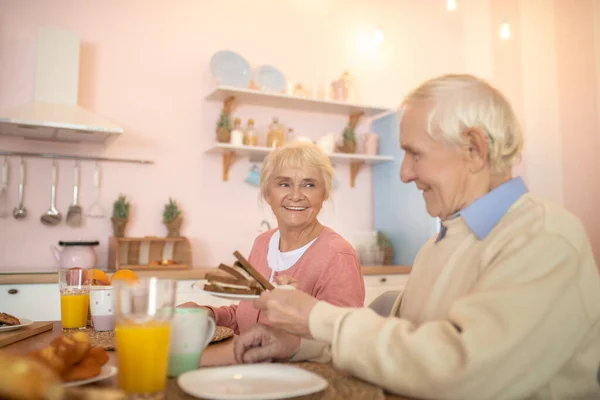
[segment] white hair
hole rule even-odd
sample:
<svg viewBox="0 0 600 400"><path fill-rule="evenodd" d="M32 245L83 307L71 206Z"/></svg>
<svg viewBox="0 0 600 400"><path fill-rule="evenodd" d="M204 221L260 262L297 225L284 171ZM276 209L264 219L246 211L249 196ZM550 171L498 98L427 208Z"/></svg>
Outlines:
<svg viewBox="0 0 600 400"><path fill-rule="evenodd" d="M426 81L406 96L402 104L401 109L418 101L431 100L433 104L427 118L427 131L432 137L441 139L451 144L464 144L464 133L469 129L478 129L486 135L490 167L493 173L502 173L508 170L519 160L523 146L523 138L519 122L511 106L502 93L483 80L470 75L444 75L439 77Z"/></svg>

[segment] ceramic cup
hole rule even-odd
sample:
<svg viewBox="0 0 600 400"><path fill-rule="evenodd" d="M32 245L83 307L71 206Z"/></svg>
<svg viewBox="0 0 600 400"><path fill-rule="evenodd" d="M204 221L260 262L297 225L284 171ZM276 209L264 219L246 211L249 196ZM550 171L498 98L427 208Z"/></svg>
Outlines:
<svg viewBox="0 0 600 400"><path fill-rule="evenodd" d="M379 136L375 133L367 133L364 137L364 154L371 155L376 155L378 151L378 142Z"/></svg>
<svg viewBox="0 0 600 400"><path fill-rule="evenodd" d="M209 317L208 312L205 308L176 308L173 319L170 336L170 350L168 366L168 376L175 377L191 370L197 369L199 361L206 346L211 342L216 328L214 319Z"/></svg>
<svg viewBox="0 0 600 400"><path fill-rule="evenodd" d="M112 286L90 286L90 309L93 326L96 331L110 331L114 329L113 297L113 293Z"/></svg>
<svg viewBox="0 0 600 400"><path fill-rule="evenodd" d="M327 154L330 154L334 152L335 146L335 138L334 134L329 134L319 137L316 142L319 147Z"/></svg>

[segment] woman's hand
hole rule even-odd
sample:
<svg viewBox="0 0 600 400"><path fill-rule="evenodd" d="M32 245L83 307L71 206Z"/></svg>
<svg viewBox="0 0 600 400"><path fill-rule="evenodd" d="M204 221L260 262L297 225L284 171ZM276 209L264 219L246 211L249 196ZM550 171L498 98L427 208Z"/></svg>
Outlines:
<svg viewBox="0 0 600 400"><path fill-rule="evenodd" d="M260 297L254 301L254 305L257 309L261 310L274 327L299 336L307 338L312 338L309 327L309 319L310 313L318 300L302 291L298 290L292 290L277 289L266 292L263 292Z"/></svg>
<svg viewBox="0 0 600 400"><path fill-rule="evenodd" d="M191 302L186 302L181 304L176 307L179 308L203 308L207 310L210 317L213 317L211 318L215 319L215 315L212 309L207 307L198 305L197 303L193 302L189 301Z"/></svg>

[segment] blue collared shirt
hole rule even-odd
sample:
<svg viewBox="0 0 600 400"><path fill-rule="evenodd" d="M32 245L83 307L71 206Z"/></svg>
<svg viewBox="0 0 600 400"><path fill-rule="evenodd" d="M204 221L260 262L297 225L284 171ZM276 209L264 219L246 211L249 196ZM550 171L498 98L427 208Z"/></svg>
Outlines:
<svg viewBox="0 0 600 400"><path fill-rule="evenodd" d="M499 186L483 196L477 199L462 210L454 214L450 219L460 216L465 222L476 237L480 240L484 240L492 230L515 202L524 194L529 191L521 177L516 177ZM447 229L442 223L436 242L440 241L446 234Z"/></svg>

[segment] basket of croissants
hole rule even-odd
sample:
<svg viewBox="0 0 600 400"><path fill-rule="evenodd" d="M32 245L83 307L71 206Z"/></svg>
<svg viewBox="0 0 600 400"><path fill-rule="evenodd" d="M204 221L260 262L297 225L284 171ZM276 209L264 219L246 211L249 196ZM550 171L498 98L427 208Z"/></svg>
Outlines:
<svg viewBox="0 0 600 400"><path fill-rule="evenodd" d="M56 338L48 345L24 355L11 353L7 351L0 351L0 399L21 400L118 400L126 398L125 394L117 390L94 388L96 389L81 389L65 387L64 383L93 378L99 375L104 364L109 361L109 356L102 347L91 346L88 334L84 332L78 332L69 336L60 336Z"/></svg>

